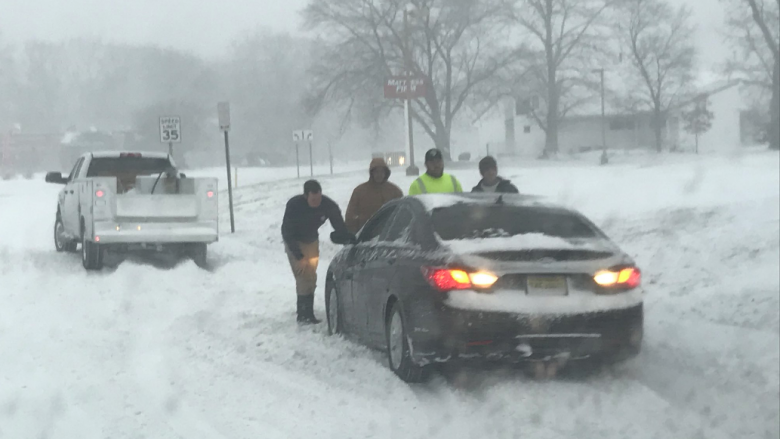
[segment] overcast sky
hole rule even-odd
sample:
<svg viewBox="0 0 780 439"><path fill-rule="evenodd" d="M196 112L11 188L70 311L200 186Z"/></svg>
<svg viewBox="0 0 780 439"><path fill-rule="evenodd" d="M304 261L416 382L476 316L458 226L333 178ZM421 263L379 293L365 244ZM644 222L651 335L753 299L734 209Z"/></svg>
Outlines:
<svg viewBox="0 0 780 439"><path fill-rule="evenodd" d="M0 34L14 42L35 38L53 40L79 36L99 36L111 41L142 43L154 43L183 49L208 57L219 56L237 34L259 27L296 32L300 31L299 10L306 4L307 0L0 0ZM705 66L723 59L728 53L718 33L723 21L723 8L719 0L670 0L676 4L688 3L694 10L694 15L699 29L698 40Z"/></svg>

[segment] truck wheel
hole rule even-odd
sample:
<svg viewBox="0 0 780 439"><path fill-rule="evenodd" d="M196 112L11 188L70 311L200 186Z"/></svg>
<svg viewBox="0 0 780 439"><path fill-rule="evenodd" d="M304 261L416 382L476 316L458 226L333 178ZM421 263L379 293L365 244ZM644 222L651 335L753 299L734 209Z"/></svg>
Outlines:
<svg viewBox="0 0 780 439"><path fill-rule="evenodd" d="M400 303L396 301L393 305L386 322L386 331L387 353L389 365L390 369L400 378L405 382L410 383L418 383L427 381L430 376L431 371L430 367L420 366L414 363L411 357L405 325L401 310Z"/></svg>
<svg viewBox="0 0 780 439"><path fill-rule="evenodd" d="M87 239L85 234L83 234L82 241L82 262L85 269L90 270L99 270L103 268L103 252L99 244L93 242L88 240Z"/></svg>
<svg viewBox="0 0 780 439"><path fill-rule="evenodd" d="M57 252L75 252L77 248L77 242L68 239L65 235L64 230L64 226L59 212L56 217L54 229L54 239L55 247Z"/></svg>
<svg viewBox="0 0 780 439"><path fill-rule="evenodd" d="M191 245L190 250L190 256L193 261L198 267L203 268L208 268L207 259L207 244L203 243L197 243Z"/></svg>

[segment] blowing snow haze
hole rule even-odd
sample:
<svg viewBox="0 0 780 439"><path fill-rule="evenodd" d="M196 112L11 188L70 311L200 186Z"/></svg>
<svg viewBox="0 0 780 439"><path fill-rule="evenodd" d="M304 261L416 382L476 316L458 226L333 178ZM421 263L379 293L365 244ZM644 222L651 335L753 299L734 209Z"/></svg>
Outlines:
<svg viewBox="0 0 780 439"><path fill-rule="evenodd" d="M65 3L55 0L4 0L0 17L0 34L17 42L32 39L41 39L53 41L84 36L104 38L109 41L136 44L156 44L181 49L206 57L222 56L232 40L240 33L260 27L266 27L277 31L300 32L302 23L298 13L306 4L306 0L230 0L226 1L176 0L157 1L149 0L126 1L72 0ZM720 62L730 52L720 44L720 30L724 16L722 2L715 0L672 0L677 4L686 4L693 8L699 28L697 40L705 59L710 62Z"/></svg>
<svg viewBox="0 0 780 439"><path fill-rule="evenodd" d="M301 23L297 12L307 3L303 0L232 0L228 1L172 0L157 1L149 0L71 0L64 2L53 0L3 0L0 18L0 34L17 42L33 39L53 41L79 37L98 37L107 41L134 44L151 44L180 49L202 56L211 57L224 56L232 40L240 33L263 27L279 31L296 32Z"/></svg>

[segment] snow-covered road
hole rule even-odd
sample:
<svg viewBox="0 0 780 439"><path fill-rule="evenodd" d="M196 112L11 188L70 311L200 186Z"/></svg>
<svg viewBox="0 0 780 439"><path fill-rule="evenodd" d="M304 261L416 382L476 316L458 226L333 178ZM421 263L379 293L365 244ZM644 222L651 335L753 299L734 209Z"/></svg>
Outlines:
<svg viewBox="0 0 780 439"><path fill-rule="evenodd" d="M466 376L435 377L429 385L403 385L386 367L383 356L347 341L325 335L325 328L299 328L294 322L294 285L283 251L279 230L285 200L300 191L301 179L270 180L258 172L235 191L237 234L230 235L226 193L221 193L222 237L211 249L212 271L202 271L189 261L174 265L132 259L98 273L84 273L77 255L57 254L51 239L58 186L26 180L0 181L0 438L408 438L629 438L778 438L780 383L780 172L777 153L753 151L739 157L616 157L608 168L584 163L520 164L500 170L524 192L539 194L581 209L636 258L646 275L646 339L641 357L614 370L592 377L536 382L513 370L472 371ZM367 178L367 170L321 177L325 192L345 207L353 187ZM476 171L457 170L456 174L468 188L478 180ZM336 246L324 242L320 269L323 274ZM391 178L405 189L411 181L399 168ZM316 313L325 316L321 290L317 290Z"/></svg>

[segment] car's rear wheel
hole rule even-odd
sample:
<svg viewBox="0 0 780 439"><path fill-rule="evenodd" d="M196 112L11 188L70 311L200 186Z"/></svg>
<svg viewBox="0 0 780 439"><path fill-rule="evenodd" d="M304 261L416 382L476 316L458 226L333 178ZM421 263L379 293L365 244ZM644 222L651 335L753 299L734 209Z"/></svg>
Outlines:
<svg viewBox="0 0 780 439"><path fill-rule="evenodd" d="M419 366L412 361L405 324L399 302L395 302L392 307L387 319L386 324L387 355L390 369L400 378L407 383L416 383L426 381L430 376L430 367Z"/></svg>
<svg viewBox="0 0 780 439"><path fill-rule="evenodd" d="M65 234L65 230L64 225L62 222L61 215L58 213L56 217L54 228L54 240L56 251L61 252L75 252L77 248L78 242L68 239Z"/></svg>
<svg viewBox="0 0 780 439"><path fill-rule="evenodd" d="M329 335L342 334L342 329L340 297L334 282L329 282L330 286L326 292L326 311Z"/></svg>
<svg viewBox="0 0 780 439"><path fill-rule="evenodd" d="M90 270L99 270L103 268L103 251L99 244L88 240L85 233L82 233L82 248L81 252L82 256L82 262L85 269Z"/></svg>

